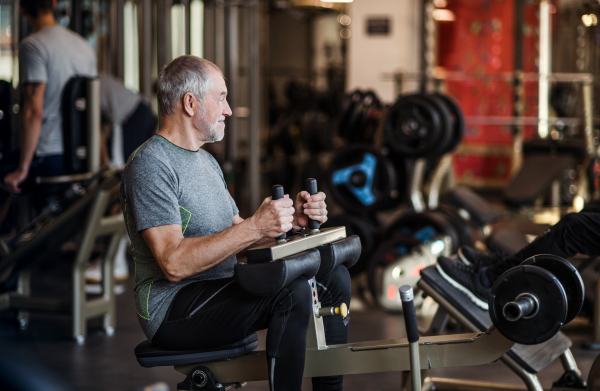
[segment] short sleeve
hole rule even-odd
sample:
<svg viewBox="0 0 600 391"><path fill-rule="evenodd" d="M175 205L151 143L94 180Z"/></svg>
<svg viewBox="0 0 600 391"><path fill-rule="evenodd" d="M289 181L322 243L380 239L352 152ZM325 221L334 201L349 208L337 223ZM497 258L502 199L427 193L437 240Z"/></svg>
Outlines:
<svg viewBox="0 0 600 391"><path fill-rule="evenodd" d="M234 200L229 193L229 199L233 212L233 214L234 216L239 214L239 210Z"/></svg>
<svg viewBox="0 0 600 391"><path fill-rule="evenodd" d="M46 63L46 56L44 51L41 46L34 41L30 40L26 40L21 45L19 51L20 82L24 84L28 82L36 82L47 83L48 79L48 73Z"/></svg>
<svg viewBox="0 0 600 391"><path fill-rule="evenodd" d="M137 232L153 227L176 224L182 225L177 194L177 181L174 174L167 165L155 158L141 156L131 162L123 178L126 207L130 207L136 223Z"/></svg>
<svg viewBox="0 0 600 391"><path fill-rule="evenodd" d="M205 152L209 158L209 161L215 170L216 171L217 171L221 178L223 182L225 189L227 189L227 185L222 171L218 163L214 157L209 153L205 151ZM232 198L230 193L228 191L229 197L229 201L231 205L233 213L234 216L239 214L239 210L233 198Z"/></svg>

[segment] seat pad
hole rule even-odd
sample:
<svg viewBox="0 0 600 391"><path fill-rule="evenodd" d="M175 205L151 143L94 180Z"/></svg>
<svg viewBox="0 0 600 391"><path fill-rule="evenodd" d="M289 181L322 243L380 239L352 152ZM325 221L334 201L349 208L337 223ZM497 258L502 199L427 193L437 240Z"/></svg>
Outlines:
<svg viewBox="0 0 600 391"><path fill-rule="evenodd" d="M258 345L258 339L256 334L252 333L244 339L227 345L206 349L177 351L162 349L152 345L150 341L147 340L137 345L134 350L137 360L141 366L145 367L166 366L196 363L241 356L256 349Z"/></svg>

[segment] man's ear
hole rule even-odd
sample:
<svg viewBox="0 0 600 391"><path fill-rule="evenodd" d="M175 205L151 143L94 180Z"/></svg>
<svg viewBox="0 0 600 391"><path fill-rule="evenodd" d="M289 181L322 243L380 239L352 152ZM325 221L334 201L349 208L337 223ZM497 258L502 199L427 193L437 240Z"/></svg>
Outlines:
<svg viewBox="0 0 600 391"><path fill-rule="evenodd" d="M188 114L191 118L195 115L195 112L198 108L195 97L192 93L186 93L183 98L183 108L184 112Z"/></svg>

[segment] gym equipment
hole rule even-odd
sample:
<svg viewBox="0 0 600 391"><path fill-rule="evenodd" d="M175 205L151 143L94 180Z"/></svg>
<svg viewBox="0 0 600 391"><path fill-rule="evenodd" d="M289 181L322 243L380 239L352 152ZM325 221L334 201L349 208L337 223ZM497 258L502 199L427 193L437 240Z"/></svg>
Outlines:
<svg viewBox="0 0 600 391"><path fill-rule="evenodd" d="M378 228L372 220L367 216L363 216L361 217L349 214L330 216L326 223L321 226L324 227L329 227L344 226L346 229L346 234L349 236L356 235L360 238L362 249L362 251L359 259L353 267L349 269L351 276L357 275L365 270L373 250L379 241L378 232Z"/></svg>
<svg viewBox="0 0 600 391"><path fill-rule="evenodd" d="M443 125L441 115L434 105L428 100L418 95L407 95L409 96L400 97L390 109L386 118L385 127L386 138L391 148L396 152L404 156L411 157L425 157L429 156L439 142L441 136Z"/></svg>
<svg viewBox="0 0 600 391"><path fill-rule="evenodd" d="M555 255L547 254L531 257L524 261L521 265L530 265L539 267L547 271L556 277L564 289L567 298L568 308L564 324L571 322L580 312L583 305L585 293L583 280L577 269L569 262L565 262L562 258Z"/></svg>
<svg viewBox="0 0 600 391"><path fill-rule="evenodd" d="M548 277L549 272L542 268L527 265L515 268L511 275L513 283L510 289L504 290L510 284L499 282L494 291L496 295L494 303L498 305L511 303L508 307L521 305L516 299L520 299L529 294L536 297L539 303L539 308L545 308L528 319L517 319L514 324L515 330L513 334L506 332L506 324L510 322L502 310L496 312L497 318L491 318L491 313L480 309L465 295L454 288L441 276L434 266L421 270L421 280L416 285L427 295L433 298L440 306L430 326L428 335L437 335L443 333L449 317L454 318L468 330L474 332L485 330L493 324L501 331L530 343L534 341L527 336L532 332L531 322L537 326L537 321L550 331L545 337L551 337L543 343L531 345L516 344L500 359L524 381L528 390L542 391L542 387L535 374L559 357L566 373L573 373L580 376L576 363L569 349L571 342L566 336L555 328L548 327L546 320L555 319L555 314L549 314L550 318L546 319L547 307L554 308L556 296L544 295L546 286L556 287L558 282L555 278L540 280L540 275ZM455 380L431 378L424 381L432 383L438 390L461 389L461 385L466 389L502 389L503 385L480 382L463 382ZM575 282L573 286L562 287L563 291L567 289L581 289L580 282ZM522 273L518 271L525 267L536 268L534 273ZM541 289L531 290L529 284L540 284ZM510 319L512 313L508 309L507 313Z"/></svg>
<svg viewBox="0 0 600 391"><path fill-rule="evenodd" d="M444 100L435 95L423 94L419 97L421 97L429 102L439 114L440 118L440 136L436 143L432 147L428 153L429 156L440 156L449 151L449 149L453 142L453 137L454 125L451 113Z"/></svg>
<svg viewBox="0 0 600 391"><path fill-rule="evenodd" d="M9 273L8 281L16 281L16 287L8 286L10 291L0 295L0 310L17 310L17 317L22 329L28 326L28 311L44 311L70 314L72 318L72 336L79 344L85 341L87 319L103 316L103 327L108 335L114 334L116 312L114 293L113 264L118 245L125 230L124 220L121 213L111 216L105 216L108 205L114 198L112 189L120 183L120 170L100 169L100 79L76 77L70 81L63 92L63 115L68 119L63 122L63 136L65 140L65 167L70 167L69 175L53 177L34 178L39 186L69 185L55 204L51 204L44 209L44 214L25 227L25 232L34 232L28 241L22 233L7 244L0 241L0 274ZM72 269L73 289L71 301L47 298L33 298L30 294L30 270L38 263L50 259L64 243L79 233L81 238ZM95 242L99 237L110 237L102 258L103 276L103 294L100 298L88 299L85 293L85 269L89 262ZM45 217L57 216L44 225Z"/></svg>
<svg viewBox="0 0 600 391"><path fill-rule="evenodd" d="M367 281L370 293L378 306L385 310L394 312L402 310L402 305L398 291L398 287L404 285L415 287L420 277L420 271L426 267L436 263L438 256L450 256L450 238L446 236L433 238L425 243L415 238L398 236L381 244L371 258L368 267ZM419 307L422 303L422 295L417 295L414 299L414 305Z"/></svg>
<svg viewBox="0 0 600 391"><path fill-rule="evenodd" d="M367 146L350 146L334 153L328 171L327 183L329 191L334 200L347 211L356 213L393 208L401 202L403 191L401 187L403 182L402 173L397 171L388 159L375 149Z"/></svg>
<svg viewBox="0 0 600 391"><path fill-rule="evenodd" d="M442 153L447 153L453 151L458 145L462 140L466 129L464 117L459 105L454 99L447 95L439 93L435 93L431 95L440 99L445 103L446 107L450 112L450 115L452 119L453 126L452 135L452 139L445 150L442 151Z"/></svg>
<svg viewBox="0 0 600 391"><path fill-rule="evenodd" d="M304 377L312 377L408 370L416 367L417 361L421 367L434 368L475 365L491 362L499 358L513 346L513 342L491 327L485 333L427 337L415 342L414 327L409 334L410 340L404 339L362 342L327 346L322 317L337 314L347 318L347 307L321 308L315 282L312 277L309 282L313 296L313 309L308 334ZM194 350L177 352L167 351L153 347L146 342L139 345L134 352L142 366L175 365L176 370L186 375L186 380L178 385L179 390L209 390L237 388L244 386L245 382L269 379L265 351L245 353L255 348L255 338L251 336L246 340L209 350ZM324 274L344 264L349 267L357 260L360 253L360 243L357 237L338 239L326 235L337 231L336 227L326 231L304 235L299 239L286 239L286 243L276 244L260 249L248 250L257 252L252 263L236 265L236 279L245 278L237 275L262 268L264 276L255 280L256 285L264 284L265 279L280 278L282 268L276 266L281 258L296 255L300 258L294 267L301 268L312 265L301 260L308 254L316 254L311 248L316 248L321 258L318 274L325 264ZM409 300L409 290L403 290L405 301ZM549 305L541 296L540 307ZM248 277L248 288L254 289ZM284 274L292 271L286 268ZM303 245L294 244L303 241Z"/></svg>
<svg viewBox="0 0 600 391"><path fill-rule="evenodd" d="M363 93L357 89L350 94L346 95L342 103L341 113L338 128L338 132L341 137L347 139L351 139L351 135L350 130L351 126L351 118L354 112L354 109L359 102L362 98Z"/></svg>
<svg viewBox="0 0 600 391"><path fill-rule="evenodd" d="M345 129L339 133L341 136L354 143L362 143L371 144L380 121L382 114L382 105L377 96L373 91L365 91L361 96L357 103L353 106L351 115Z"/></svg>
<svg viewBox="0 0 600 391"><path fill-rule="evenodd" d="M399 288L399 292L401 299L407 335L407 339L409 343L410 363L411 383L413 391L421 391L420 363L420 359L418 343L419 339L419 332L416 317L413 288L409 285L404 285Z"/></svg>

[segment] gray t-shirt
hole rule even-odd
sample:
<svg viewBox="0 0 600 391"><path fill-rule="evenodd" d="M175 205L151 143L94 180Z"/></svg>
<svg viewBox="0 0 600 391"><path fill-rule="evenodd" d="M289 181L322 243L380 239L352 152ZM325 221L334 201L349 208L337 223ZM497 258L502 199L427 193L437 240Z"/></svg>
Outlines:
<svg viewBox="0 0 600 391"><path fill-rule="evenodd" d="M147 141L130 156L123 174L120 192L122 208L131 242L135 265L135 283L134 296L138 319L147 338L151 340L164 318L171 302L178 291L191 282L231 277L236 260L235 256L206 271L177 282L169 282L160 268L140 232L145 229L152 227L175 224L181 225L184 238L196 237L214 234L229 228L232 224L233 217L239 213L238 208L228 192L221 169L215 159L207 152L201 149L194 151L185 150L171 143L163 137L156 135Z"/></svg>
<svg viewBox="0 0 600 391"><path fill-rule="evenodd" d="M36 152L37 156L57 155L63 153L61 100L63 89L69 79L75 76L96 76L96 54L83 38L71 31L57 25L44 28L37 32L25 38L19 48L20 84L35 82L45 83L46 87L44 95L42 126Z"/></svg>
<svg viewBox="0 0 600 391"><path fill-rule="evenodd" d="M110 75L100 73L99 75L101 82L101 105L102 115L112 123L121 124L127 120L138 106L141 100L140 96L126 88L118 79Z"/></svg>

